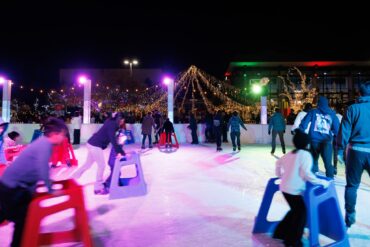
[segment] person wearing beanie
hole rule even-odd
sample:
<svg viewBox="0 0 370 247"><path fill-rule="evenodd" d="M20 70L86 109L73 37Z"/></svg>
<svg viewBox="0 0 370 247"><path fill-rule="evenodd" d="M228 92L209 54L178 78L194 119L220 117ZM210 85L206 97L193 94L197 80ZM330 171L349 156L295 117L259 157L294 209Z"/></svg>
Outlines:
<svg viewBox="0 0 370 247"><path fill-rule="evenodd" d="M275 151L276 145L276 138L278 134L282 148L282 151L285 155L285 148L284 135L286 127L285 119L281 113L279 108L276 108L274 113L269 122L268 133L270 135L272 129L272 144L271 142L272 147L271 154L273 155Z"/></svg>
<svg viewBox="0 0 370 247"><path fill-rule="evenodd" d="M361 182L362 173L365 169L370 177L370 128L368 127L370 122L370 80L360 85L360 91L361 95L357 100L357 102L349 107L343 117L337 140L338 148L338 160L342 163L344 163L343 155L345 150L348 148L346 162L345 160L346 176L345 199L345 222L348 228L355 223L356 213L355 209L357 196L357 191Z"/></svg>
<svg viewBox="0 0 370 247"><path fill-rule="evenodd" d="M285 155L276 162L276 174L281 180L279 188L290 207L290 210L278 225L272 237L279 239L283 239L285 246L303 246L301 240L306 223L307 215L307 210L304 201L303 195L306 188L306 182L321 185L326 189L330 183L329 181L317 178L312 172L312 156L307 150L308 145L310 142L310 137L305 133L299 130L297 130L293 138L293 142L295 149Z"/></svg>
<svg viewBox="0 0 370 247"><path fill-rule="evenodd" d="M311 139L310 151L313 157L314 162L313 169L312 167L314 173L318 172L318 160L320 153L323 160L326 172L326 176L330 178L334 178L334 169L332 161L332 157L333 149L332 144L333 136L337 136L339 128L339 121L334 112L329 106L328 101L326 97L320 96L318 102L317 108L310 111L307 114L303 119L299 127L301 131L305 131L310 124L309 132L308 133Z"/></svg>
<svg viewBox="0 0 370 247"><path fill-rule="evenodd" d="M232 140L233 151L236 151L236 144L237 144L239 152L241 150L240 137L240 127L247 131L247 129L244 124L240 117L238 116L238 112L236 111L234 111L232 116L229 120L227 129L231 128L230 132L231 142Z"/></svg>

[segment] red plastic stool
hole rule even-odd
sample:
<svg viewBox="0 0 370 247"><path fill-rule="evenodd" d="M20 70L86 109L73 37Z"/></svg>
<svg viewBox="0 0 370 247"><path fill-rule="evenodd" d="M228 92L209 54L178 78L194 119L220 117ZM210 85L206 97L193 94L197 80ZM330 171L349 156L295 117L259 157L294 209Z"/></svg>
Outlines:
<svg viewBox="0 0 370 247"><path fill-rule="evenodd" d="M69 163L69 164L74 166L78 166L78 162L76 158L74 153L73 146L69 143L67 139L66 139L59 145L57 145L53 147L52 155L50 161L53 165L57 165L59 161L60 162L65 165L65 164Z"/></svg>
<svg viewBox="0 0 370 247"><path fill-rule="evenodd" d="M160 136L160 139L158 144L158 148L160 148L166 145L166 136L165 132L162 132ZM175 133L172 133L171 136L171 143L173 147L178 148L179 148L179 144ZM173 137L175 142L173 145L172 138Z"/></svg>
<svg viewBox="0 0 370 247"><path fill-rule="evenodd" d="M47 245L81 241L87 247L93 246L89 231L88 220L84 202L82 187L76 184L75 180L65 180L52 183L55 185L62 185L62 188L59 192L58 197L47 193L37 193L35 197L30 204L28 211L22 238L22 247L34 247L42 245ZM40 233L40 226L41 222L45 217L70 208L75 209L75 228L71 230L67 231L56 232ZM68 200L60 203L47 206L41 206L42 202L48 199L60 197L63 196L69 196Z"/></svg>
<svg viewBox="0 0 370 247"><path fill-rule="evenodd" d="M9 147L4 150L6 160L10 162L13 161L14 157L18 156L20 153L21 152L25 149L27 145L17 145L19 146Z"/></svg>

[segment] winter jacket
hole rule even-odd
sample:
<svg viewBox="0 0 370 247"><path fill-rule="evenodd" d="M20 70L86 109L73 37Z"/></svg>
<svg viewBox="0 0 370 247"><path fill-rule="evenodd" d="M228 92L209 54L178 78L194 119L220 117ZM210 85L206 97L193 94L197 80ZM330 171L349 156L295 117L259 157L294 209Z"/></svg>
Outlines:
<svg viewBox="0 0 370 247"><path fill-rule="evenodd" d="M356 104L350 105L343 117L337 140L338 146L338 153L343 153L346 148L347 144L350 144L351 148L359 151L370 152L370 130L369 126L370 120L370 96L366 96L362 97L359 97Z"/></svg>
<svg viewBox="0 0 370 247"><path fill-rule="evenodd" d="M153 134L152 133L152 127L155 128L155 123L153 117L149 115L147 115L143 118L142 125L142 134L149 135Z"/></svg>
<svg viewBox="0 0 370 247"><path fill-rule="evenodd" d="M329 108L327 97L320 96L317 109L312 109L314 110L309 111L302 121L299 128L303 131L305 131L310 122L311 124L308 135L309 134L312 141L317 142L332 142L333 135L337 136L339 128L339 121L334 111Z"/></svg>
<svg viewBox="0 0 370 247"><path fill-rule="evenodd" d="M272 130L278 132L280 132L285 131L286 127L285 119L284 118L282 114L278 112L275 112L271 118L270 118L268 131L270 132Z"/></svg>
<svg viewBox="0 0 370 247"><path fill-rule="evenodd" d="M230 132L240 132L240 127L241 125L243 129L247 130L247 129L242 121L239 116L232 116L229 120L227 128L228 130L231 126L231 128Z"/></svg>
<svg viewBox="0 0 370 247"><path fill-rule="evenodd" d="M163 125L163 130L167 133L174 133L174 129L173 124L169 121L166 120Z"/></svg>
<svg viewBox="0 0 370 247"><path fill-rule="evenodd" d="M111 143L116 152L116 153L120 153L123 155L125 154L122 148L117 143L116 136L116 132L119 128L119 123L120 119L119 118L115 119L113 118L109 118L111 119L106 120L103 125L88 141L90 145L104 149Z"/></svg>

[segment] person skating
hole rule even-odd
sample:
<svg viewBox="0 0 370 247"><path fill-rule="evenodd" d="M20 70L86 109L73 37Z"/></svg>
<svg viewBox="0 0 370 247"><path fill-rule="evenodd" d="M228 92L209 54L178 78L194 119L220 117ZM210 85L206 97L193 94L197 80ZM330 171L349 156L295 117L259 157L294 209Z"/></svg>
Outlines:
<svg viewBox="0 0 370 247"><path fill-rule="evenodd" d="M158 144L158 142L161 132L161 128L163 124L162 116L161 115L158 110L155 110L153 116L154 121L155 125L155 142L152 143L154 144Z"/></svg>
<svg viewBox="0 0 370 247"><path fill-rule="evenodd" d="M152 143L152 128L155 129L155 123L151 112L148 112L146 116L143 118L142 125L142 133L143 137L142 142L142 149L145 149L145 142L147 136L148 138L149 144L149 148L153 148Z"/></svg>
<svg viewBox="0 0 370 247"><path fill-rule="evenodd" d="M332 145L333 136L337 136L339 128L339 122L336 116L334 111L330 109L327 98L320 95L318 102L318 107L315 109L313 109L309 112L307 114L300 124L300 130L305 131L309 124L311 123L309 130L309 134L311 141L310 150L314 160L313 171L314 173L318 172L318 160L320 153L324 163L327 177L332 178L334 177L334 168L332 162L332 154L333 150Z"/></svg>
<svg viewBox="0 0 370 247"><path fill-rule="evenodd" d="M117 143L116 132L119 128L123 121L121 113L117 113L112 117L107 119L99 130L88 140L86 145L88 152L87 157L83 165L77 170L73 176L74 178L78 178L96 162L98 166L94 188L94 194L107 194L108 192L105 187L103 177L104 171L106 164L104 159L104 155L103 150L107 148L110 142L112 144L112 148L114 148L118 156L125 156L125 153L121 146Z"/></svg>
<svg viewBox="0 0 370 247"><path fill-rule="evenodd" d="M54 193L51 187L52 183L49 176L49 162L52 152L53 145L57 145L63 142L66 137L68 129L64 122L55 118L49 118L44 124L44 134L26 147L6 170L0 179L0 223L4 220L14 222L14 228L13 237L11 245L13 247L20 246L23 230L28 208L36 189L37 183L42 180L48 189L48 193Z"/></svg>
<svg viewBox="0 0 370 247"><path fill-rule="evenodd" d="M239 151L241 150L240 137L240 125L243 129L247 130L247 129L242 121L238 115L238 112L234 111L232 116L229 120L227 129L231 128L230 131L230 135L233 147L233 151L236 151L236 144L237 146Z"/></svg>
<svg viewBox="0 0 370 247"><path fill-rule="evenodd" d="M197 122L195 117L193 113L191 113L190 116L189 120L189 124L188 128L191 130L192 140L191 144L199 144L197 133Z"/></svg>
<svg viewBox="0 0 370 247"><path fill-rule="evenodd" d="M217 147L216 150L218 151L222 151L221 144L222 126L222 117L220 109L216 114L214 118L213 119L213 126L214 132L216 139L216 143Z"/></svg>
<svg viewBox="0 0 370 247"><path fill-rule="evenodd" d="M276 145L276 136L279 135L280 143L281 143L282 151L285 155L285 148L284 135L286 127L285 119L281 113L279 108L276 108L274 113L269 122L268 133L270 135L272 129L272 144L271 142L272 147L271 154L273 155L275 151Z"/></svg>
<svg viewBox="0 0 370 247"><path fill-rule="evenodd" d="M109 155L108 164L110 168L110 174L107 178L104 183L105 189L108 193L109 192L110 186L114 168L115 162L117 158L117 153L115 149L113 148L112 148ZM126 127L125 118L122 118L122 120L120 122L119 128L116 135L117 144L123 149L124 144L127 139L127 136L125 135ZM121 160L125 160L126 158L127 157L122 157Z"/></svg>
<svg viewBox="0 0 370 247"><path fill-rule="evenodd" d="M361 182L361 175L365 169L370 177L370 130L369 126L370 120L370 80L360 86L361 97L358 98L356 103L348 107L348 108L343 118L337 141L338 145L338 160L342 163L344 163L343 159L345 150L348 148L345 164L346 172L345 203L345 222L348 228L355 223L356 219L356 209L355 211L357 196L357 191Z"/></svg>
<svg viewBox="0 0 370 247"><path fill-rule="evenodd" d="M163 124L163 130L165 133L166 137L165 141L166 139L166 148L168 147L172 147L172 143L171 138L173 132L174 134L174 128L172 123L169 119L168 117Z"/></svg>
<svg viewBox="0 0 370 247"><path fill-rule="evenodd" d="M73 145L79 145L80 143L80 138L82 122L82 118L79 111L76 111L74 115L71 120L71 126L73 130Z"/></svg>
<svg viewBox="0 0 370 247"><path fill-rule="evenodd" d="M326 188L328 187L330 182L326 180L318 179L312 172L312 157L307 148L310 142L309 136L298 129L293 139L293 142L295 149L285 155L276 162L276 174L281 180L279 187L290 207L290 210L276 228L274 232L273 237L284 241L285 246L303 246L301 240L306 223L307 215L307 211L304 200L303 195L306 188L306 181L316 184L322 185Z"/></svg>

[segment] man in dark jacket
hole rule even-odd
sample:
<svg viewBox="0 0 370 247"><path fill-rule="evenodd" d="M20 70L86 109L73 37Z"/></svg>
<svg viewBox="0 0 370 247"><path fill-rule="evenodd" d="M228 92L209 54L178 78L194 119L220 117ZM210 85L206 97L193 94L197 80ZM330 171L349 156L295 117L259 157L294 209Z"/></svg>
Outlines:
<svg viewBox="0 0 370 247"><path fill-rule="evenodd" d="M121 146L117 143L116 132L123 123L122 114L118 113L112 117L106 120L103 125L87 142L86 147L87 145L88 154L85 163L74 173L73 177L77 179L96 162L98 166L97 172L96 181L94 185L94 194L106 194L110 192L105 188L103 178L104 171L106 164L103 151L111 143L116 152L118 156L124 156L125 153Z"/></svg>
<svg viewBox="0 0 370 247"><path fill-rule="evenodd" d="M197 133L197 122L193 113L190 114L189 124L188 128L191 130L192 140L191 144L199 144Z"/></svg>
<svg viewBox="0 0 370 247"><path fill-rule="evenodd" d="M336 116L334 111L329 107L327 98L320 95L318 102L318 107L309 111L302 121L299 127L301 131L305 131L309 124L310 123L309 133L311 140L310 150L313 157L314 163L312 169L314 173L318 172L318 163L319 155L321 154L325 167L327 177L332 178L334 177L334 168L332 162L332 154L333 150L332 143L333 135L337 136L339 128L339 122Z"/></svg>
<svg viewBox="0 0 370 247"><path fill-rule="evenodd" d="M357 100L357 102L349 107L344 115L337 140L338 148L338 160L343 164L343 154L347 147L348 147L346 162L346 176L345 199L345 212L346 210L345 221L348 228L355 223L355 217L356 215L355 210L357 195L357 190L360 184L363 171L366 170L370 177L370 128L368 127L370 122L370 81L362 84L360 88L361 96Z"/></svg>
<svg viewBox="0 0 370 247"><path fill-rule="evenodd" d="M221 144L222 126L222 117L220 109L216 114L214 118L213 119L213 125L215 137L216 137L217 151L222 151Z"/></svg>
<svg viewBox="0 0 370 247"><path fill-rule="evenodd" d="M239 116L237 111L233 111L233 116L229 119L228 124L228 130L231 126L230 135L233 147L233 151L236 151L236 144L238 147L239 152L241 150L240 135L240 126L245 130L247 130L243 122Z"/></svg>
<svg viewBox="0 0 370 247"><path fill-rule="evenodd" d="M174 134L174 128L172 123L169 119L168 117L165 122L163 124L163 131L165 132L166 136L166 148L168 147L172 147L172 143L171 138L173 132Z"/></svg>
<svg viewBox="0 0 370 247"><path fill-rule="evenodd" d="M286 127L285 119L281 113L279 108L276 108L274 113L269 122L268 134L270 135L272 129L272 147L271 154L273 155L275 151L276 145L276 138L278 134L282 148L282 151L285 155L286 150L285 149L284 135Z"/></svg>

